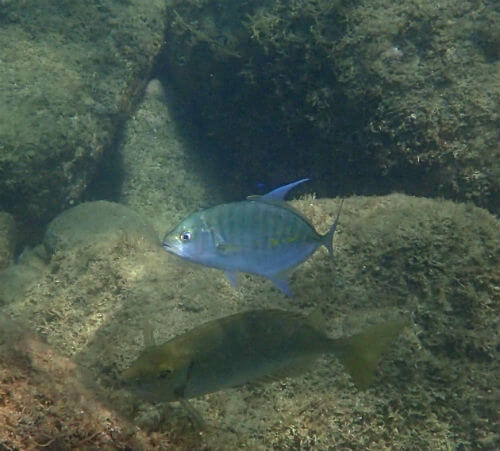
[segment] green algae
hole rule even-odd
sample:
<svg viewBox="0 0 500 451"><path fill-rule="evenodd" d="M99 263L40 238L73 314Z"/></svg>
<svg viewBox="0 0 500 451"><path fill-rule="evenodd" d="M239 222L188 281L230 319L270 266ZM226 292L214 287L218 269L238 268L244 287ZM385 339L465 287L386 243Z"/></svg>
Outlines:
<svg viewBox="0 0 500 451"><path fill-rule="evenodd" d="M89 374L81 379L85 388L108 400L105 407L125 416L113 419L113 427L128 431L130 442L154 449L171 446L177 449L327 449L331 447L358 449L477 449L495 441L495 399L493 393L497 378L495 364L498 360L498 304L500 293L500 245L498 220L484 210L470 205L396 195L384 197L353 197L346 199L336 241L336 259L320 251L295 272L291 284L297 296L290 301L261 278L245 276L240 289L235 291L218 271L182 262L162 250L156 243L133 234L115 235L103 241L81 243L56 252L43 276L22 298L2 308L2 316L44 337L49 347L77 365L75 372ZM143 350L143 326L149 322L159 343L208 320L249 309L275 307L304 313L319 309L327 320L327 333L333 337L350 335L368 326L400 314L412 317L410 326L385 357L378 370L374 387L359 393L335 359L323 358L310 373L265 386L247 386L206 396L192 401L211 427L200 436L179 405L154 406L144 403L119 387L119 374ZM317 200L310 196L292 203L311 219L320 232L327 230L338 208L338 200ZM65 408L64 394L51 398L49 384L39 383L34 385L61 411L62 424L73 424L75 415ZM109 434L93 423L89 435L101 430L89 443L98 443ZM71 389L63 382L67 376L61 376L62 394ZM70 436L61 435L62 443L72 443ZM131 421L140 426L140 430L133 429Z"/></svg>
<svg viewBox="0 0 500 451"><path fill-rule="evenodd" d="M297 173L315 176L320 194L329 196L340 192L381 193L396 189L415 194L470 200L497 213L500 188L498 181L499 103L497 37L494 25L500 13L493 1L457 2L450 0L437 4L429 0L414 2L351 2L319 0L229 2L225 1L170 1L167 37L170 46L165 54L167 77L185 96L197 121L209 134L204 143L232 173L241 173L242 182L272 176L277 180L293 179Z"/></svg>
<svg viewBox="0 0 500 451"><path fill-rule="evenodd" d="M136 2L108 1L79 2L45 0L41 2L0 2L0 106L0 207L15 215L20 225L28 228L32 234L61 211L81 199L105 150L111 146L123 117L130 114L145 83L144 78L150 71L155 55L163 44L164 23L160 19L164 11L163 1Z"/></svg>

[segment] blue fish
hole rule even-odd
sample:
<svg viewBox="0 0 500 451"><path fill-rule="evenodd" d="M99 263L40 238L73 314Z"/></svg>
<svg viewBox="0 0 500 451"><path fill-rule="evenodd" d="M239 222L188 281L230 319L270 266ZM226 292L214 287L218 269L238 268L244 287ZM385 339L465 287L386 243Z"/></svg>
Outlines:
<svg viewBox="0 0 500 451"><path fill-rule="evenodd" d="M164 237L162 245L165 250L188 260L208 266L225 270L232 285L237 287L237 274L241 272L264 276L270 280L288 296L293 296L288 284L288 277L295 267L304 261L323 244L333 256L333 239L342 206L341 202L335 221L327 234L321 236L305 217L284 202L285 196L292 188L310 179L306 178L278 188L262 196L250 196L243 201L218 205L190 215Z"/></svg>

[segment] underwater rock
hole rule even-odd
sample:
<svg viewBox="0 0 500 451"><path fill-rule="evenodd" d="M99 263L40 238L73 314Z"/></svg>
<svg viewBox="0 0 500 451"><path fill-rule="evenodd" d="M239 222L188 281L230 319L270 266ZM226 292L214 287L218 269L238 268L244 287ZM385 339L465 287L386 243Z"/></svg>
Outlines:
<svg viewBox="0 0 500 451"><path fill-rule="evenodd" d="M63 245L52 257L48 270L24 296L1 309L3 318L15 320L44 337L49 346L91 372L96 383L105 390L115 411L140 417L142 432L130 432L147 449L162 449L173 445L179 450L200 449L226 450L295 449L298 443L308 449L432 449L451 448L478 449L496 434L495 418L498 402L491 388L496 387L499 336L500 274L500 224L497 218L474 205L395 195L381 197L346 197L335 240L336 252L333 260L324 249L299 266L290 281L296 298L286 299L270 282L247 275L235 291L219 271L188 263L163 251L158 244L129 235L101 235L100 243L79 242L77 246ZM307 314L315 310L325 315L328 336L339 337L356 333L367 326L400 315L411 318L411 324L380 364L375 387L360 394L333 358L321 359L309 373L264 386L245 386L193 400L193 405L214 428L201 434L193 430L184 412L175 404L147 406L118 386L119 374L144 350L144 330L152 330L158 344L208 321L242 311L276 308ZM337 212L339 200L307 198L290 203L308 217L320 233L327 232ZM14 436L30 428L35 431L36 423L13 431ZM74 402L62 395L58 398L61 404ZM70 417L64 427L75 428Z"/></svg>
<svg viewBox="0 0 500 451"><path fill-rule="evenodd" d="M79 199L94 174L104 152L113 142L118 126L131 111L142 91L155 56L163 44L165 4L160 0L133 0L125 2L118 0L107 0L103 2L75 2L71 0L47 0L40 4L36 2L2 2L0 20L0 126L0 208L13 213L18 220L28 227L42 226L59 212Z"/></svg>
<svg viewBox="0 0 500 451"><path fill-rule="evenodd" d="M24 299L25 294L29 289L42 275L42 270L38 266L22 263L20 264L13 264L0 271L0 306Z"/></svg>
<svg viewBox="0 0 500 451"><path fill-rule="evenodd" d="M13 218L10 214L4 212L0 212L0 270L4 268L10 264L13 258L15 248L16 244L16 227L15 222Z"/></svg>
<svg viewBox="0 0 500 451"><path fill-rule="evenodd" d="M500 37L494 24L500 22L500 13L496 1L467 2L423 0L418 2L305 0L289 2L256 0L251 2L182 0L169 1L166 59L169 79L178 93L182 93L204 134L202 150L218 160L220 166L244 180L243 192L247 192L252 182L263 179L274 185L306 175L313 179L318 195L329 196L345 193L376 194L398 191L425 196L469 200L494 212L500 212L500 147L498 62Z"/></svg>
<svg viewBox="0 0 500 451"><path fill-rule="evenodd" d="M123 205L106 201L96 201L92 202L86 202L65 211L50 222L45 233L44 244L50 253L54 253L80 246L102 243L112 242L121 237L132 236L143 237L152 243L159 242L158 236L148 221L143 217L133 210Z"/></svg>
<svg viewBox="0 0 500 451"><path fill-rule="evenodd" d="M162 234L193 209L197 205L221 202L222 198L217 191L217 183L210 179L210 171L203 157L198 155L193 148L194 144L181 130L179 106L172 88L166 85L166 90L158 79L149 82L142 100L134 114L126 123L123 135L119 145L120 164L122 171L121 191L119 196L120 202L149 217L156 229Z"/></svg>
<svg viewBox="0 0 500 451"><path fill-rule="evenodd" d="M133 425L104 404L102 395L90 390L81 381L84 377L84 370L49 346L40 338L26 330L19 324L14 324L0 316L0 381L3 404L1 409L2 417L0 424L0 442L3 449L101 449L105 450L118 449L144 449L148 447L140 447L132 433Z"/></svg>

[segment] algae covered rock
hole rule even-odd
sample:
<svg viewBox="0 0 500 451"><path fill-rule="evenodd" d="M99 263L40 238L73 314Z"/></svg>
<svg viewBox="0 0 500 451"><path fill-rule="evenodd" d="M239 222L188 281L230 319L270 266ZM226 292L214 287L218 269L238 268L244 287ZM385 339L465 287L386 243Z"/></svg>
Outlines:
<svg viewBox="0 0 500 451"><path fill-rule="evenodd" d="M160 81L154 78L147 86L145 94L133 116L126 123L119 149L122 178L120 189L120 202L127 205L143 215L147 216L161 235L172 228L197 206L213 204L221 201L221 197L217 190L218 185L206 164L206 159L193 150L194 144L182 131L176 97L171 88L164 89Z"/></svg>
<svg viewBox="0 0 500 451"><path fill-rule="evenodd" d="M481 208L451 202L394 195L383 197L352 197L345 199L334 244L334 260L322 249L296 269L290 283L296 297L287 299L265 279L245 275L237 291L228 283L222 271L188 263L169 254L144 236L97 233L94 238L63 246L53 255L47 272L24 296L1 309L3 317L43 336L50 347L91 374L83 382L88 391L107 394L109 407L132 418L141 426L141 431L131 428L130 437L149 449L163 449L175 443L175 449L292 449L298 442L314 449L439 449L443 447L478 449L494 442L496 402L491 389L496 385L499 337L498 310L500 291L500 221ZM209 320L242 311L260 308L274 308L302 312L321 311L326 320L328 334L333 337L347 336L384 319L405 316L411 324L380 363L375 385L363 393L356 389L335 358L324 358L310 372L269 384L243 387L209 395L192 401L207 423L215 426L202 434L191 428L185 413L174 403L164 406L146 404L119 387L120 373L144 348L145 330L152 331L157 344ZM315 199L310 196L293 202L322 233L329 229L337 211L340 199ZM68 236L78 236L79 221L74 221ZM64 406L65 385L62 380L58 406ZM99 435L88 439L89 447L103 438ZM67 417L67 426L73 429L74 413ZM70 435L61 435L61 440L70 441Z"/></svg>
<svg viewBox="0 0 500 451"><path fill-rule="evenodd" d="M124 235L140 236L154 243L159 241L156 233L148 221L130 208L116 203L105 201L95 201L93 202L85 202L62 213L49 223L45 234L44 243L48 250L54 253L76 247L114 241Z"/></svg>
<svg viewBox="0 0 500 451"><path fill-rule="evenodd" d="M100 2L82 2L48 0L40 3L33 2L2 1L0 8L0 192L0 208L12 213L25 225L32 227L44 223L80 198L93 176L105 149L111 145L123 116L129 114L140 93L155 56L163 42L164 25L161 19L164 12L164 2L157 0L123 2L119 0L108 0Z"/></svg>
<svg viewBox="0 0 500 451"><path fill-rule="evenodd" d="M40 245L33 248L26 247L14 260L14 255L18 238L15 221L11 215L6 213L0 212L0 306L22 299L30 286L38 280L45 269L47 256L44 248Z"/></svg>
<svg viewBox="0 0 500 451"><path fill-rule="evenodd" d="M498 66L500 40L496 25L500 20L500 10L496 1L472 2L443 1L395 2L386 0L351 2L320 0L234 2L229 0L173 0L169 5L167 66L168 76L191 105L191 115L204 132L204 142L227 172L238 175L248 191L251 181L265 180L275 184L304 173L315 179L317 193L329 196L341 193L378 194L396 190L414 194L463 200L467 199L494 212L500 212L500 134Z"/></svg>

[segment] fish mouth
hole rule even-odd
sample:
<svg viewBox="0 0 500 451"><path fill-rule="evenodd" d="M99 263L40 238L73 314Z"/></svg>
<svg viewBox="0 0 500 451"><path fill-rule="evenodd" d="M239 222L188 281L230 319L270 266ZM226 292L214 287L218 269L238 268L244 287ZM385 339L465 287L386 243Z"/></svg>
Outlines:
<svg viewBox="0 0 500 451"><path fill-rule="evenodd" d="M172 249L172 246L169 244L165 242L163 242L162 245L163 248L168 251Z"/></svg>

